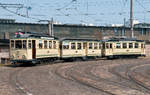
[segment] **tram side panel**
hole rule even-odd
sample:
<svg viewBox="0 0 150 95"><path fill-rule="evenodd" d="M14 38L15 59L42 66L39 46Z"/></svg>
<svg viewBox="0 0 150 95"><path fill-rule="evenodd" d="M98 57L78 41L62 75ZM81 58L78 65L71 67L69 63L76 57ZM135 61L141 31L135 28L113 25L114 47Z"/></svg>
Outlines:
<svg viewBox="0 0 150 95"><path fill-rule="evenodd" d="M85 49L84 47L83 49L83 44L84 42L76 40L65 40L61 41L61 58L65 59L68 58L75 58L80 57L81 58L85 56L86 56Z"/></svg>
<svg viewBox="0 0 150 95"><path fill-rule="evenodd" d="M36 41L38 42L37 43L36 48L37 46L36 51L36 58L38 59L47 58L51 59L52 58L59 58L60 56L59 41L57 40L49 40L40 39Z"/></svg>
<svg viewBox="0 0 150 95"><path fill-rule="evenodd" d="M102 43L98 41L88 41L87 44L87 50L88 48L87 53L87 57L101 57L102 55Z"/></svg>
<svg viewBox="0 0 150 95"><path fill-rule="evenodd" d="M146 43L142 42L128 41L129 42L125 41L124 42L122 41L118 42L104 42L103 45L103 56L113 58L113 57L126 56L145 56L145 50L144 46L145 46L144 44Z"/></svg>

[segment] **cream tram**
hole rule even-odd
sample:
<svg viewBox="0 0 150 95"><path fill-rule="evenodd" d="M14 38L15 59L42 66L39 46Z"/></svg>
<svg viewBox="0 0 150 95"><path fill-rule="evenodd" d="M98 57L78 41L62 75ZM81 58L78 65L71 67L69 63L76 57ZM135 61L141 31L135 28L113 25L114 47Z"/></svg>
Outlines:
<svg viewBox="0 0 150 95"><path fill-rule="evenodd" d="M109 58L113 58L125 56L133 56L131 57L145 56L145 42L141 40L122 38L114 38L116 39L111 39L103 41L103 48L102 55Z"/></svg>
<svg viewBox="0 0 150 95"><path fill-rule="evenodd" d="M41 61L46 61L55 60L59 57L60 57L59 41L56 39L52 37L42 36L44 37L38 36L29 36L25 37L18 37L11 39L10 40L10 57L11 63L15 64L16 63L37 63Z"/></svg>
<svg viewBox="0 0 150 95"><path fill-rule="evenodd" d="M74 58L72 59L79 58L83 58L81 59L86 60L88 58L92 58L101 57L102 46L102 42L100 40L86 39L64 39L60 41L61 45L60 43L61 47L61 50L60 55L61 53L61 58L63 59Z"/></svg>

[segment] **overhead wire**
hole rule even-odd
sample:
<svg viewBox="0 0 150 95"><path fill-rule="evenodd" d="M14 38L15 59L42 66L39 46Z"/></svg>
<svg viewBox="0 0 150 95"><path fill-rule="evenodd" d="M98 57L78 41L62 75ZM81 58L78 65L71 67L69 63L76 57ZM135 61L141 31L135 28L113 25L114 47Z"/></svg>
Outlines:
<svg viewBox="0 0 150 95"><path fill-rule="evenodd" d="M71 1L63 6L63 7L56 9L57 10L61 10L69 6L74 2L78 0L73 0Z"/></svg>
<svg viewBox="0 0 150 95"><path fill-rule="evenodd" d="M4 6L0 6L0 7L9 12L16 15L26 18L37 20L41 20L40 19L32 17L29 17L26 13L26 15L18 13L18 10L20 10L20 8L17 8L16 11L16 12L11 10ZM24 6L23 6L21 8L28 8ZM0 2L0 4L1 4L1 3Z"/></svg>

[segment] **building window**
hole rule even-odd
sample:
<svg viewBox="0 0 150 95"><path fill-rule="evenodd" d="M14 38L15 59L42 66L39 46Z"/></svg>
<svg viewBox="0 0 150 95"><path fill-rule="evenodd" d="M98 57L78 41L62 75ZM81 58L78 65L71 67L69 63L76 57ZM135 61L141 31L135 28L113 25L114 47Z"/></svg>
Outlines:
<svg viewBox="0 0 150 95"><path fill-rule="evenodd" d="M137 43L136 42L134 47L137 48L139 47L139 44Z"/></svg>
<svg viewBox="0 0 150 95"><path fill-rule="evenodd" d="M121 36L125 36L125 26L121 31Z"/></svg>
<svg viewBox="0 0 150 95"><path fill-rule="evenodd" d="M141 31L141 35L146 35L146 29L144 27Z"/></svg>
<svg viewBox="0 0 150 95"><path fill-rule="evenodd" d="M11 48L14 48L14 40L11 40Z"/></svg>
<svg viewBox="0 0 150 95"><path fill-rule="evenodd" d="M92 47L93 43L89 43L89 49L90 49L94 48Z"/></svg>
<svg viewBox="0 0 150 95"><path fill-rule="evenodd" d="M97 47L97 43L94 43L94 49L95 49L99 48Z"/></svg>
<svg viewBox="0 0 150 95"><path fill-rule="evenodd" d="M114 28L114 35L117 36L119 35L118 29L116 28Z"/></svg>
<svg viewBox="0 0 150 95"><path fill-rule="evenodd" d="M26 49L27 48L27 44L26 40L23 40L23 48Z"/></svg>
<svg viewBox="0 0 150 95"><path fill-rule="evenodd" d="M129 43L129 48L133 48L133 43Z"/></svg>
<svg viewBox="0 0 150 95"><path fill-rule="evenodd" d="M121 44L120 43L116 43L116 48L121 48Z"/></svg>
<svg viewBox="0 0 150 95"><path fill-rule="evenodd" d="M76 49L75 43L71 43L71 49Z"/></svg>
<svg viewBox="0 0 150 95"><path fill-rule="evenodd" d="M44 41L44 48L47 48L47 41Z"/></svg>
<svg viewBox="0 0 150 95"><path fill-rule="evenodd" d="M77 43L77 49L81 49L81 43Z"/></svg>
<svg viewBox="0 0 150 95"><path fill-rule="evenodd" d="M16 43L15 47L16 46L15 48L20 49L22 48L22 41L20 40L16 40L15 44Z"/></svg>
<svg viewBox="0 0 150 95"><path fill-rule="evenodd" d="M49 48L52 49L52 41L49 41Z"/></svg>

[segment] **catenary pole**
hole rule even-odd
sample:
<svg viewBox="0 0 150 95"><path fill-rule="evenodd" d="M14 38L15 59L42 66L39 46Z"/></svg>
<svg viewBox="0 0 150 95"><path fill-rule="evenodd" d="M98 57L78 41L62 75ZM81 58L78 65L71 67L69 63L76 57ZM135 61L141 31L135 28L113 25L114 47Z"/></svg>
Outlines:
<svg viewBox="0 0 150 95"><path fill-rule="evenodd" d="M132 36L130 37L134 38L134 33L133 26L134 28L133 21L133 0L130 0L130 25Z"/></svg>

